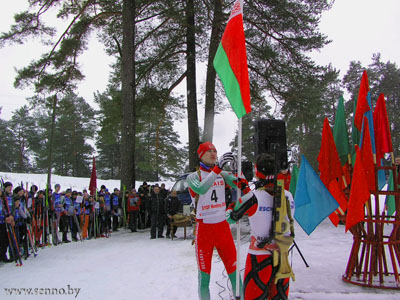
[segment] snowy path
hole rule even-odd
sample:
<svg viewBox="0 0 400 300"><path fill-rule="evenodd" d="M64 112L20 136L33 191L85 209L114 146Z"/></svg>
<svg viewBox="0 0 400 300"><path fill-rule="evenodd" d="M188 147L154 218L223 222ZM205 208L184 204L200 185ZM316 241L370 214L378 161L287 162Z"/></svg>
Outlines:
<svg viewBox="0 0 400 300"><path fill-rule="evenodd" d="M163 239L149 240L150 234L148 230L135 233L125 230L113 233L111 237L50 247L39 250L39 255L24 262L24 267L16 267L12 264L0 265L1 284L0 299L79 299L152 300L157 299L176 300L197 299L197 267L191 239L183 240L183 229L179 228L177 235L179 239L173 240ZM351 234L344 234L344 227L334 228L326 219L309 238L298 226L296 230L296 241L311 268L306 268L297 251L294 251L292 258L296 281L291 284L290 300L346 299L366 300L375 299L400 299L400 291L396 291L364 288L342 282L341 277L346 267L352 240ZM222 263L215 253L213 261L210 287L212 300L229 299L227 288L227 279ZM243 270L245 256L247 252L248 227L243 223L242 228L241 265ZM11 291L4 288L20 288L21 295L10 295ZM29 296L29 290L21 290L21 288L31 288ZM64 291L68 295L61 295Z"/></svg>

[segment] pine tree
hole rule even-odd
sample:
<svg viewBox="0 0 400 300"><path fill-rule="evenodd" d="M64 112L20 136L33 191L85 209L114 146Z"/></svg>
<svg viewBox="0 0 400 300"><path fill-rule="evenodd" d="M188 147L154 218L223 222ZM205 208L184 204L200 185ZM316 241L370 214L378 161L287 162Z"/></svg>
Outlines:
<svg viewBox="0 0 400 300"><path fill-rule="evenodd" d="M99 177L107 179L119 178L120 166L120 154L121 128L122 124L120 115L121 107L121 92L116 90L111 86L104 94L97 93L95 96L95 101L99 106L99 110L97 113L98 124L100 128L97 134L96 145L98 156L96 161Z"/></svg>
<svg viewBox="0 0 400 300"><path fill-rule="evenodd" d="M286 95L284 104L281 112L286 123L287 129L287 138L288 148L291 152L292 160L298 162L301 154L305 154L311 165L316 169L317 163L316 159L318 155L321 143L321 136L324 118L327 117L333 123L336 104L341 94L340 86L338 80L339 72L328 66L324 71L317 76L311 77L301 85L292 88Z"/></svg>
<svg viewBox="0 0 400 300"><path fill-rule="evenodd" d="M90 166L92 155L94 148L87 142L94 140L94 136L96 127L95 112L83 99L74 94L70 94L59 100L59 108L60 114L56 117L54 137L54 155L51 166L56 174L68 176L78 176L83 177L90 176ZM52 113L51 109L47 109L35 114L35 118L41 131L39 133L41 137L41 142L39 146L34 148L36 155L36 163L38 170L46 168L49 153L48 150L50 139Z"/></svg>
<svg viewBox="0 0 400 300"><path fill-rule="evenodd" d="M17 158L17 147L18 149L17 143L14 137L13 133L9 127L8 122L0 118L0 154L1 152L0 159L0 169L5 172L13 172L17 163L16 156ZM0 111L1 113L1 106Z"/></svg>
<svg viewBox="0 0 400 300"><path fill-rule="evenodd" d="M31 159L30 158L31 152L31 148L40 140L37 130L37 125L34 118L30 114L28 106L24 105L24 106L14 111L12 117L8 123L17 143L16 154L17 152L17 159L16 157L17 164L14 170L16 172L23 173L27 173L32 171Z"/></svg>

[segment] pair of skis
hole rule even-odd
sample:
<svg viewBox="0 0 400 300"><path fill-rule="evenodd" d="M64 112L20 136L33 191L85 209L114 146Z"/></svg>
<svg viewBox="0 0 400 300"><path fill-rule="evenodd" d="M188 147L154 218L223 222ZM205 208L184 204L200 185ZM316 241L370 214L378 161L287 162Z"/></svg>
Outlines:
<svg viewBox="0 0 400 300"><path fill-rule="evenodd" d="M20 250L16 236L15 231L13 227L10 223L6 223L7 233L10 247L11 251L16 263L16 266L21 266L23 265L21 255Z"/></svg>
<svg viewBox="0 0 400 300"><path fill-rule="evenodd" d="M22 266L23 264L22 262L20 250L17 239L14 226L10 223L7 223L6 218L5 220L6 228L8 240L12 255L15 260L16 264L16 266ZM0 199L0 201L3 201L3 209L7 209L7 213L10 217L11 213L11 209L10 209L7 197L3 196ZM1 179L1 185L3 188L4 184L4 183L3 179Z"/></svg>

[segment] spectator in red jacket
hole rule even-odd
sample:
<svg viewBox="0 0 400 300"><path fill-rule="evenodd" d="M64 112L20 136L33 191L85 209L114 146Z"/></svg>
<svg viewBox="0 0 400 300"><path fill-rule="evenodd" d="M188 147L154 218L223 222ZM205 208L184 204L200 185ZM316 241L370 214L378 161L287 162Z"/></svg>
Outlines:
<svg viewBox="0 0 400 300"><path fill-rule="evenodd" d="M132 189L128 196L127 206L127 210L129 217L129 228L130 228L132 232L136 232L139 210L141 204L141 200L135 189Z"/></svg>

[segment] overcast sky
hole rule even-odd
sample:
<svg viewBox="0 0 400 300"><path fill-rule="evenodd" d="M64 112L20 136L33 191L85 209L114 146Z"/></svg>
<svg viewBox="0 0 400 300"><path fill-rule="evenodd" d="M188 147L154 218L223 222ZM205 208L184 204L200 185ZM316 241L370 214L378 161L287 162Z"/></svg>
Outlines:
<svg viewBox="0 0 400 300"><path fill-rule="evenodd" d="M400 0L336 0L331 10L324 13L320 25L320 30L329 37L332 42L318 53L310 54L320 65L326 65L330 63L341 72L342 77L347 71L350 61L355 60L360 61L365 65L369 65L373 53L381 52L381 60L385 62L389 60L399 65L400 59L400 19L398 15L400 11ZM27 65L31 60L40 56L45 50L38 42L31 42L25 45L8 46L0 50L0 64L1 68L0 77L0 105L2 109L0 118L9 119L13 110L27 103L24 98L31 96L33 92L29 89L21 90L13 88L14 79L16 75L15 68L21 68ZM104 54L103 46L94 39L90 44L89 49L80 59L86 79L79 86L78 93L93 105L93 93L97 91L104 91L107 84L109 68L108 66L113 60ZM216 116L214 135L214 143L221 154L229 150L228 143L232 138L237 127L236 119L232 111ZM3 1L0 13L0 32L8 31L13 21L13 15L26 7L26 0L14 0L12 1ZM179 131L182 141L186 143L187 139L187 125L183 124L176 127ZM203 109L199 106L199 125L203 127ZM205 82L198 82L200 88ZM198 98L204 98L199 93Z"/></svg>

